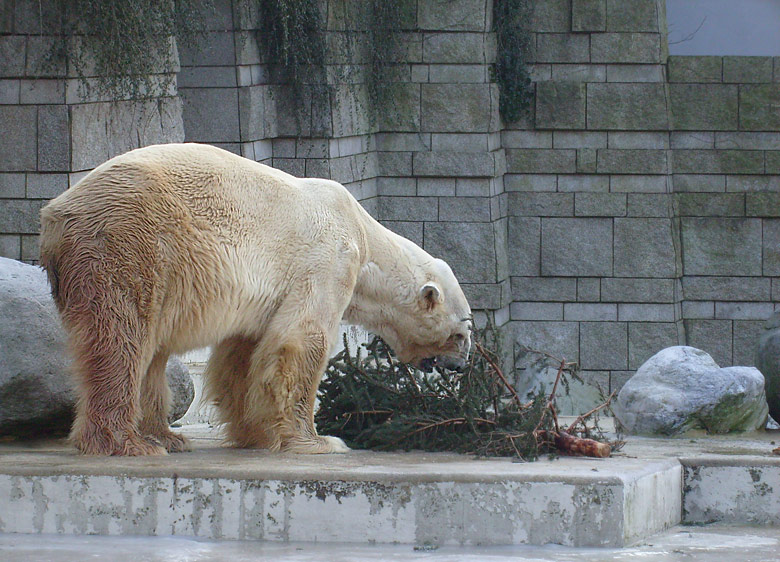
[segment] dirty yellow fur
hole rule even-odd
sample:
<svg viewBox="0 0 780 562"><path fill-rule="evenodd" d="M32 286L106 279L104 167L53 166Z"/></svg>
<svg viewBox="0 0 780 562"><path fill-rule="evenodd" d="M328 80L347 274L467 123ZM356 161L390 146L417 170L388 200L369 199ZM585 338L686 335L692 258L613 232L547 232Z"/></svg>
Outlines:
<svg viewBox="0 0 780 562"><path fill-rule="evenodd" d="M462 362L469 351L470 308L449 266L374 221L341 184L327 180L298 178L205 144L170 144L135 150L106 162L42 209L41 256L73 350L78 399L71 440L85 454L151 455L187 449L187 442L167 427L168 391L164 370L169 355L213 344L213 351L206 373L206 395L216 405L230 441L238 446L311 453L342 452L348 450L341 439L317 435L313 420L316 391L342 319L381 334L404 360L416 364L435 355Z"/></svg>

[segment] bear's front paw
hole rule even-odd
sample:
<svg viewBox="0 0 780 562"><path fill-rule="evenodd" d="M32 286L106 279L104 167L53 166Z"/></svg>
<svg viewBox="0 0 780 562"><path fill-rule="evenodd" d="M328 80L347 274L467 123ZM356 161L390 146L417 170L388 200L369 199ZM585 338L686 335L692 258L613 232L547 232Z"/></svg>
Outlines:
<svg viewBox="0 0 780 562"><path fill-rule="evenodd" d="M351 450L340 438L329 436L318 436L312 439L306 439L302 438L289 440L281 449L285 452L304 454L316 454L345 453Z"/></svg>
<svg viewBox="0 0 780 562"><path fill-rule="evenodd" d="M352 450L347 446L343 440L337 437L329 436L322 436L322 439L329 445L331 449L328 453L346 453Z"/></svg>
<svg viewBox="0 0 780 562"><path fill-rule="evenodd" d="M122 456L163 456L168 454L167 450L161 446L150 442L140 437L131 437L126 440L114 454Z"/></svg>

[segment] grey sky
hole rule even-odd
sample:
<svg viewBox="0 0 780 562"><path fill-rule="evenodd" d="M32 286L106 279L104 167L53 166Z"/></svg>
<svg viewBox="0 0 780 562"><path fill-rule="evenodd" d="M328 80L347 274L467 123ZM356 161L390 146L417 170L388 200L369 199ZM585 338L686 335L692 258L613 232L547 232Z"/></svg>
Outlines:
<svg viewBox="0 0 780 562"><path fill-rule="evenodd" d="M747 55L780 56L780 0L667 0L667 15L670 53L680 55Z"/></svg>

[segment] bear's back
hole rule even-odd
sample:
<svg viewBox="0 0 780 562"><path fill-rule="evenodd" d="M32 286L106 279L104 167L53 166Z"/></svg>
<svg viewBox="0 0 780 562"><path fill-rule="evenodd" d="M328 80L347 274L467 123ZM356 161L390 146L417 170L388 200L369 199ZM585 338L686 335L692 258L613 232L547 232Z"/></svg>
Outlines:
<svg viewBox="0 0 780 562"><path fill-rule="evenodd" d="M209 145L188 143L155 145L135 150L113 158L95 169L72 188L52 201L44 211L43 216L89 217L92 221L109 222L115 226L125 220L134 221L142 214L147 221L167 223L189 219L199 223L200 228L212 228L228 238L251 238L261 230L265 243L270 232L282 236L319 236L318 232L309 232L313 228L347 228L367 219L366 215L344 187L330 180L302 179Z"/></svg>

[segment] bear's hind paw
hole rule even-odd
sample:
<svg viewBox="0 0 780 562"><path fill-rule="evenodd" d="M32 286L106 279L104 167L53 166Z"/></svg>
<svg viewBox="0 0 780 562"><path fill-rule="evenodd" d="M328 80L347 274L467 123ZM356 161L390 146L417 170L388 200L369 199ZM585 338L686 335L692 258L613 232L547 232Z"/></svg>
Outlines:
<svg viewBox="0 0 780 562"><path fill-rule="evenodd" d="M167 455L167 450L158 443L147 440L135 433L123 439L116 438L112 432L108 430L101 431L95 428L90 432L83 431L71 435L70 440L81 454L92 456L154 456Z"/></svg>
<svg viewBox="0 0 780 562"><path fill-rule="evenodd" d="M156 443L142 439L129 439L121 446L121 450L113 454L124 456L163 456L168 454L168 451L162 446Z"/></svg>
<svg viewBox="0 0 780 562"><path fill-rule="evenodd" d="M147 436L147 440L153 443L164 447L168 453L173 453L191 451L190 441L188 439L181 435L168 431L169 432Z"/></svg>

